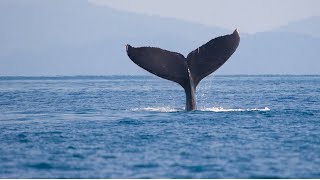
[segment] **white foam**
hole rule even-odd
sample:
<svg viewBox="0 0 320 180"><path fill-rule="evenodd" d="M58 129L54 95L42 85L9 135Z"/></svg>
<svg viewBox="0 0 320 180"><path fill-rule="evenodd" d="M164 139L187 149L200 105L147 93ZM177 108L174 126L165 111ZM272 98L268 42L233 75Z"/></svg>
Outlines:
<svg viewBox="0 0 320 180"><path fill-rule="evenodd" d="M251 111L269 111L271 110L267 107L263 108L259 108L245 109L240 109L242 108L236 109L225 109L221 107L213 107L211 108L201 108L197 110L201 111L205 111L218 112L236 112Z"/></svg>
<svg viewBox="0 0 320 180"><path fill-rule="evenodd" d="M177 109L169 107L146 107L144 108L135 108L131 110L134 111L145 111L160 112L177 112L182 110L178 109Z"/></svg>
<svg viewBox="0 0 320 180"><path fill-rule="evenodd" d="M242 109L241 108L237 109L225 109L221 107L212 107L208 108L204 107L205 108L198 108L197 111L210 112L233 112L258 111L270 111L270 109L268 107L262 108ZM180 109L169 107L146 107L144 108L135 108L130 110L135 111L142 111L159 112L178 112L185 111L184 109Z"/></svg>

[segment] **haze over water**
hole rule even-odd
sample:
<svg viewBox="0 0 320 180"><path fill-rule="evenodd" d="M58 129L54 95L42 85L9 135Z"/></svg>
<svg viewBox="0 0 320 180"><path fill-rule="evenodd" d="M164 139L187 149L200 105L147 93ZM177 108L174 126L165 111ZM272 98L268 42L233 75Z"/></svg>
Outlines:
<svg viewBox="0 0 320 180"><path fill-rule="evenodd" d="M0 77L0 178L7 178L271 178L320 178L320 76L210 76L201 82L197 90L198 111L184 112L185 95L182 88L177 84L151 76L78 76L74 77Z"/></svg>

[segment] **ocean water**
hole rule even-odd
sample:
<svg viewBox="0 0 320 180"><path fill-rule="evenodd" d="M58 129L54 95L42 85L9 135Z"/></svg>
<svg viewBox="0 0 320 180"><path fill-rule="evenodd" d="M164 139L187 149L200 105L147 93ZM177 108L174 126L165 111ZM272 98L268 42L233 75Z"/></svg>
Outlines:
<svg viewBox="0 0 320 180"><path fill-rule="evenodd" d="M272 76L210 76L201 82L197 89L197 111L184 112L185 97L183 89L177 84L152 76L87 76L65 77L0 77L0 178L320 178L320 76Z"/></svg>

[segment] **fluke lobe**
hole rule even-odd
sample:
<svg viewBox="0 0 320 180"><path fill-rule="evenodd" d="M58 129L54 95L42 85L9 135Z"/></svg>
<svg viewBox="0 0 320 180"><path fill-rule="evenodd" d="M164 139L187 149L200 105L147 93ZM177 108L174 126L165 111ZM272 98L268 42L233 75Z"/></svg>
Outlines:
<svg viewBox="0 0 320 180"><path fill-rule="evenodd" d="M186 59L182 54L153 47L143 47L135 48L129 45L126 45L126 51L130 59L136 64L147 71L160 77L178 83L184 88L186 95L186 111L191 111L196 109L196 103L195 94L196 88L200 81L207 76L215 71L225 63L236 50L240 41L240 37L237 29L231 34L218 37L211 40L188 54Z"/></svg>

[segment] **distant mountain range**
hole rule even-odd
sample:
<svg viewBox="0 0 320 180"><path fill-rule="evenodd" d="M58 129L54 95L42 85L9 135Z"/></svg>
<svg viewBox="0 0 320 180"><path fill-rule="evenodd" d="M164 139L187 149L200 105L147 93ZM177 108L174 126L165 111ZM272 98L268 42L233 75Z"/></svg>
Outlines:
<svg viewBox="0 0 320 180"><path fill-rule="evenodd" d="M0 32L0 75L91 75L148 74L130 61L125 52L125 44L129 43L133 46L156 46L173 51L179 52L185 55L204 43L217 36L230 33L234 31L216 27L211 27L183 21L176 19L164 18L119 11L106 7L97 6L90 4L85 0L62 0L48 1L30 0L26 1L2 0L0 4L0 21L1 25ZM239 48L231 58L216 74L320 74L320 65L317 55L320 45L319 17L314 17L272 30L274 31L253 34L241 34L241 40Z"/></svg>
<svg viewBox="0 0 320 180"><path fill-rule="evenodd" d="M311 17L306 19L305 19L295 22L289 24L278 28L273 31L282 32L288 32L311 36L315 37L320 38L320 17Z"/></svg>

